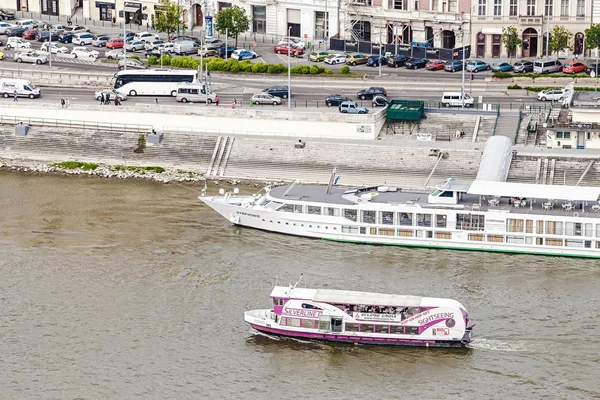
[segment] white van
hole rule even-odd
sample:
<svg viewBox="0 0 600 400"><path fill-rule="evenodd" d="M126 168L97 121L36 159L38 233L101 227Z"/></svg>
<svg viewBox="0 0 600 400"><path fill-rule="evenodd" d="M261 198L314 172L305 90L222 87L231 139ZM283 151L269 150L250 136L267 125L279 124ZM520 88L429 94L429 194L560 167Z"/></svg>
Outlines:
<svg viewBox="0 0 600 400"><path fill-rule="evenodd" d="M204 85L200 84L182 84L178 86L176 98L177 101L185 103L190 102L202 102L210 104L215 101L217 96L215 92L210 92L206 95L206 89Z"/></svg>
<svg viewBox="0 0 600 400"><path fill-rule="evenodd" d="M175 53L179 55L192 54L197 54L198 49L201 47L199 44L193 41L181 41L176 43L175 42L173 49Z"/></svg>
<svg viewBox="0 0 600 400"><path fill-rule="evenodd" d="M558 73L562 72L562 65L559 60L540 59L534 61L533 73L539 74Z"/></svg>
<svg viewBox="0 0 600 400"><path fill-rule="evenodd" d="M21 79L7 79L0 79L0 94L6 98L14 96L15 92L17 93L17 96L22 97L37 98L41 96L41 92L39 88L37 88L28 81Z"/></svg>
<svg viewBox="0 0 600 400"><path fill-rule="evenodd" d="M442 96L441 102L444 106L449 107L451 106L462 107L463 103L463 99L460 92L444 92ZM474 99L469 94L465 93L464 96L464 103L465 107L472 107L474 104Z"/></svg>

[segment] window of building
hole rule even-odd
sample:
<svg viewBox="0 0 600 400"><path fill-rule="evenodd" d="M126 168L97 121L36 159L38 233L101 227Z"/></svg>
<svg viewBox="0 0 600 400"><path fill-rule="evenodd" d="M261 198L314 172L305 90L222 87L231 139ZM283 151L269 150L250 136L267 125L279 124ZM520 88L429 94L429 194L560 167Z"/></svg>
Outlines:
<svg viewBox="0 0 600 400"><path fill-rule="evenodd" d="M552 16L553 14L553 1L555 0L545 0L545 5L544 14L547 16Z"/></svg>
<svg viewBox="0 0 600 400"><path fill-rule="evenodd" d="M329 21L327 20L328 16L324 11L315 11L315 38L318 38L319 40L323 39L328 36L327 34Z"/></svg>
<svg viewBox="0 0 600 400"><path fill-rule="evenodd" d="M487 7L487 0L478 0L478 15L481 16L485 16L487 11L486 9Z"/></svg>
<svg viewBox="0 0 600 400"><path fill-rule="evenodd" d="M585 0L577 0L577 4L576 15L579 16L585 16Z"/></svg>
<svg viewBox="0 0 600 400"><path fill-rule="evenodd" d="M432 214L417 214L417 225L420 226L430 227L431 225L432 218Z"/></svg>
<svg viewBox="0 0 600 400"><path fill-rule="evenodd" d="M536 13L536 1L534 0L527 0L527 15L530 16L534 16Z"/></svg>
<svg viewBox="0 0 600 400"><path fill-rule="evenodd" d="M518 1L516 0L510 0L509 5L509 15L512 16L517 16L518 6Z"/></svg>
<svg viewBox="0 0 600 400"><path fill-rule="evenodd" d="M407 10L407 6L408 0L393 0L393 8L397 10Z"/></svg>
<svg viewBox="0 0 600 400"><path fill-rule="evenodd" d="M556 139L570 139L570 132L557 132L556 135Z"/></svg>
<svg viewBox="0 0 600 400"><path fill-rule="evenodd" d="M438 0L432 0L432 11L439 11L439 4Z"/></svg>
<svg viewBox="0 0 600 400"><path fill-rule="evenodd" d="M413 225L413 215L415 214L410 213L406 213L400 212L398 216L399 225L406 225L410 226Z"/></svg>
<svg viewBox="0 0 600 400"><path fill-rule="evenodd" d="M253 32L262 34L266 33L266 6L252 6L253 28Z"/></svg>
<svg viewBox="0 0 600 400"><path fill-rule="evenodd" d="M501 16L502 14L502 0L494 0L494 4L493 13L494 16Z"/></svg>
<svg viewBox="0 0 600 400"><path fill-rule="evenodd" d="M465 230L484 230L484 219L485 219L484 215L469 214L465 214L459 213L458 215L457 213L456 229Z"/></svg>
<svg viewBox="0 0 600 400"><path fill-rule="evenodd" d="M357 222L357 210L348 209L344 209L343 214L344 218Z"/></svg>
<svg viewBox="0 0 600 400"><path fill-rule="evenodd" d="M447 216L445 215L436 215L436 227L441 228L446 228L447 226Z"/></svg>
<svg viewBox="0 0 600 400"><path fill-rule="evenodd" d="M561 0L561 16L569 16L569 0Z"/></svg>
<svg viewBox="0 0 600 400"><path fill-rule="evenodd" d="M382 211L381 214L381 224L393 225L394 221L394 212L386 211Z"/></svg>
<svg viewBox="0 0 600 400"><path fill-rule="evenodd" d="M494 58L500 57L501 49L501 35L495 34L493 35L492 36L492 57L496 57Z"/></svg>
<svg viewBox="0 0 600 400"><path fill-rule="evenodd" d="M449 3L449 9L448 11L452 13L457 13L458 11L458 1L456 0L449 0L448 5Z"/></svg>
<svg viewBox="0 0 600 400"><path fill-rule="evenodd" d="M366 223L370 223L372 224L376 223L376 211L368 210L366 210L361 212L361 222Z"/></svg>

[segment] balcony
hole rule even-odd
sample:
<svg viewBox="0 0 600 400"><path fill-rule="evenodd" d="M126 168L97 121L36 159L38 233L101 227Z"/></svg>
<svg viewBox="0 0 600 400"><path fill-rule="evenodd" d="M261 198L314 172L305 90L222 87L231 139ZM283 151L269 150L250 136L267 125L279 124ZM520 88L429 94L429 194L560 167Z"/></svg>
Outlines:
<svg viewBox="0 0 600 400"><path fill-rule="evenodd" d="M526 25L539 25L547 23L546 17L541 15L531 16L522 15L516 16L493 16L487 15L483 16L475 15L472 18L474 22L478 22L501 23L499 22ZM550 22L554 24L567 23L590 23L590 17L582 16L550 16Z"/></svg>

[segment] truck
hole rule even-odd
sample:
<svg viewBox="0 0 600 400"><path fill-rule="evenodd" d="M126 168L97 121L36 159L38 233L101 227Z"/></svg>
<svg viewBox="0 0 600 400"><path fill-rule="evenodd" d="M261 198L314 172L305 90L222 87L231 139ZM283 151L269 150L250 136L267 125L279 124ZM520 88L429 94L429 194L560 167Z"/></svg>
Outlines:
<svg viewBox="0 0 600 400"><path fill-rule="evenodd" d="M41 96L41 91L28 81L23 79L16 79L2 78L0 81L0 95L6 98L14 96L15 94L19 97L28 97L32 99L37 98Z"/></svg>

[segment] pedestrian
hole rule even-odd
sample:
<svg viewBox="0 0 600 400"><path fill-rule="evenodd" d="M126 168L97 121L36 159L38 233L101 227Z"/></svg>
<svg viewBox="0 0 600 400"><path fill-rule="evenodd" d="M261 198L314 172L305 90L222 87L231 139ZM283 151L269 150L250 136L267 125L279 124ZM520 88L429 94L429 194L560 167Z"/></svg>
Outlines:
<svg viewBox="0 0 600 400"><path fill-rule="evenodd" d="M65 106L65 101L62 97L60 101L61 105L61 108L64 108Z"/></svg>
<svg viewBox="0 0 600 400"><path fill-rule="evenodd" d="M18 102L18 95L16 89L14 92L14 98L13 100L14 102Z"/></svg>
<svg viewBox="0 0 600 400"><path fill-rule="evenodd" d="M106 96L105 103L106 105L110 104L110 93L107 93Z"/></svg>
<svg viewBox="0 0 600 400"><path fill-rule="evenodd" d="M231 105L231 108L234 109L235 109L235 101L233 101Z"/></svg>
<svg viewBox="0 0 600 400"><path fill-rule="evenodd" d="M65 101L65 108L69 108L68 107L70 103L70 100L67 98Z"/></svg>
<svg viewBox="0 0 600 400"><path fill-rule="evenodd" d="M159 103L159 102L158 98L155 98L155 104L158 105Z"/></svg>
<svg viewBox="0 0 600 400"><path fill-rule="evenodd" d="M146 23L147 30L149 30L149 22Z"/></svg>
<svg viewBox="0 0 600 400"><path fill-rule="evenodd" d="M220 101L220 100L218 96L216 96L215 99L216 106L218 106Z"/></svg>
<svg viewBox="0 0 600 400"><path fill-rule="evenodd" d="M103 92L100 97L100 104L103 105L105 100L105 97Z"/></svg>

